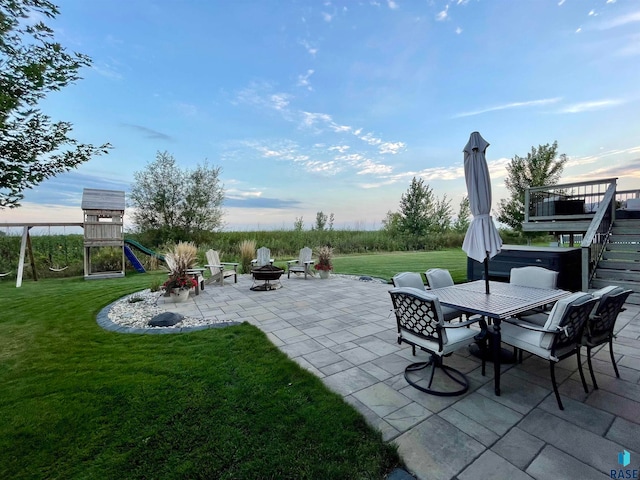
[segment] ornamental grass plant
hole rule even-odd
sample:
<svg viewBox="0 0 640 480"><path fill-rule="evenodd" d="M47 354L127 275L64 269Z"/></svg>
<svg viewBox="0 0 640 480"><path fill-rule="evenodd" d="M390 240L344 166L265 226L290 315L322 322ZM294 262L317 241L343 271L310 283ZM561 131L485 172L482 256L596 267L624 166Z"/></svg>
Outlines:
<svg viewBox="0 0 640 480"><path fill-rule="evenodd" d="M184 276L187 270L194 267L197 261L197 256L198 250L196 246L193 242L179 242L172 247L165 255L165 261L170 271L170 276Z"/></svg>
<svg viewBox="0 0 640 480"><path fill-rule="evenodd" d="M242 240L238 245L240 256L240 262L242 273L250 273L251 267L251 261L255 258L256 252L256 240Z"/></svg>

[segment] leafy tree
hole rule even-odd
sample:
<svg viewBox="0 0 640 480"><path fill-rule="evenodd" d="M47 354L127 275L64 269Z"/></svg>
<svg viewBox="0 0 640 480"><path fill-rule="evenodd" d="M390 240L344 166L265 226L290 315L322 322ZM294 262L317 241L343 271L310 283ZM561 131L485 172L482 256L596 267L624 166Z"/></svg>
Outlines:
<svg viewBox="0 0 640 480"><path fill-rule="evenodd" d="M303 216L299 217L296 217L294 223L294 231L299 232L300 232L303 230L304 226Z"/></svg>
<svg viewBox="0 0 640 480"><path fill-rule="evenodd" d="M222 205L224 198L224 190L219 178L221 171L219 167L211 167L205 162L193 170L181 169L177 166L174 157L166 152L158 152L155 161L147 165L145 170L133 173L135 181L130 194L131 203L136 208L133 216L134 222L140 231L153 230L158 232L158 241L175 241L194 238L194 234L218 230L222 225Z"/></svg>
<svg viewBox="0 0 640 480"><path fill-rule="evenodd" d="M400 224L401 216L399 212L394 212L388 211L386 215L385 219L382 220L382 230L393 236L397 235L400 231Z"/></svg>
<svg viewBox="0 0 640 480"><path fill-rule="evenodd" d="M54 38L54 32L41 21L33 22L33 18L54 18L59 12L56 6L46 0L0 0L0 208L16 208L24 197L22 192L49 178L74 168L96 155L106 153L111 146L106 143L98 147L88 144L81 144L69 136L73 126L67 122L54 122L37 108L38 102L51 92L57 91L79 79L78 69L91 65L91 60L88 56L77 53L68 53Z"/></svg>
<svg viewBox="0 0 640 480"><path fill-rule="evenodd" d="M452 221L451 217L452 213L451 202L447 198L445 194L441 200L436 199L432 216L433 219L431 231L442 233L450 229Z"/></svg>
<svg viewBox="0 0 640 480"><path fill-rule="evenodd" d="M518 231L522 231L522 223L524 219L524 204L525 190L531 187L553 185L558 183L567 160L566 154L557 155L557 140L552 144L539 145L537 149L532 147L531 152L525 157L515 156L507 167L507 177L504 183L511 195L510 199L502 199L499 204L497 220Z"/></svg>
<svg viewBox="0 0 640 480"><path fill-rule="evenodd" d="M450 201L444 196L442 200L437 199L429 185L425 185L423 178L419 180L414 177L410 186L406 193L402 195L400 205L399 231L402 233L416 237L420 237L432 232L440 232L449 228L451 221L451 212Z"/></svg>
<svg viewBox="0 0 640 480"><path fill-rule="evenodd" d="M466 232L469 226L471 213L469 200L468 196L464 196L459 205L459 211L456 219L453 224L453 229L458 232Z"/></svg>
<svg viewBox="0 0 640 480"><path fill-rule="evenodd" d="M418 237L426 235L433 225L433 218L432 214L434 210L436 200L432 190L429 186L424 184L424 180L414 177L408 190L402 195L400 203L400 210L399 229L402 234Z"/></svg>
<svg viewBox="0 0 640 480"><path fill-rule="evenodd" d="M335 230L334 229L334 222L335 218L334 213L330 213L328 223L328 229L331 231Z"/></svg>
<svg viewBox="0 0 640 480"><path fill-rule="evenodd" d="M314 229L320 231L324 231L326 224L327 224L328 216L321 211L318 211L316 215L316 223Z"/></svg>

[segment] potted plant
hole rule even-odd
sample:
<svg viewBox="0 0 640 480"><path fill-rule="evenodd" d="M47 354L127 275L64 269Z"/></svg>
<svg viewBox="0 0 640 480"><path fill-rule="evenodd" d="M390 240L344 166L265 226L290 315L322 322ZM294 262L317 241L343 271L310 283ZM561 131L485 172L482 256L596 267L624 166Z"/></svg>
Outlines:
<svg viewBox="0 0 640 480"><path fill-rule="evenodd" d="M329 277L329 273L333 268L332 261L333 251L331 247L327 245L318 248L317 251L318 260L313 267L318 271L321 278L325 279Z"/></svg>
<svg viewBox="0 0 640 480"><path fill-rule="evenodd" d="M163 287L167 293L168 291L173 302L182 302L187 300L191 289L196 286L197 280L186 274L182 275L179 274L175 275L170 275L169 279L163 283Z"/></svg>
<svg viewBox="0 0 640 480"><path fill-rule="evenodd" d="M168 280L164 282L163 287L169 294L173 301L178 302L187 301L190 289L197 285L197 280L185 272L196 264L197 258L197 247L191 242L180 242L165 254L165 261L170 271Z"/></svg>

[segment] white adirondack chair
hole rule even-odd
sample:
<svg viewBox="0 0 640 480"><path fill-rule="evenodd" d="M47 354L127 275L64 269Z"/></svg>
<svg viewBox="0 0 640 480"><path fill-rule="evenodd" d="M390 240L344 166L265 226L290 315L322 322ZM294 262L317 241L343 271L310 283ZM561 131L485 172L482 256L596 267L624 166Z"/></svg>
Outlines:
<svg viewBox="0 0 640 480"><path fill-rule="evenodd" d="M237 271L238 263L226 262L220 262L218 252L210 249L206 253L207 263L204 267L209 268L211 275L207 282L208 283L217 283L219 282L222 287L224 284L224 279L230 277L234 277L234 283L237 283ZM227 269L224 267L232 267Z"/></svg>
<svg viewBox="0 0 640 480"><path fill-rule="evenodd" d="M257 250L257 258L251 261L252 268L273 264L274 260L271 258L270 249L266 247L262 247Z"/></svg>
<svg viewBox="0 0 640 480"><path fill-rule="evenodd" d="M314 262L311 257L312 257L312 249L308 247L305 247L300 250L298 259L287 261L287 277L290 278L290 273L293 272L297 274L300 273L304 273L304 278L306 279L308 275L313 275L310 269Z"/></svg>

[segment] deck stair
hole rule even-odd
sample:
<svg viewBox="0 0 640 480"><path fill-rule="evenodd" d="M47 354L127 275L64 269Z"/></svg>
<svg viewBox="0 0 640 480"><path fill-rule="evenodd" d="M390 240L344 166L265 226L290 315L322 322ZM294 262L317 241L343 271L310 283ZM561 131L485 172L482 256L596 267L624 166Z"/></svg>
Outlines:
<svg viewBox="0 0 640 480"><path fill-rule="evenodd" d="M590 286L595 289L610 285L616 285L633 290L633 294L628 298L628 303L640 304L640 220L636 219L615 220L611 234L602 257L597 266L595 275Z"/></svg>

